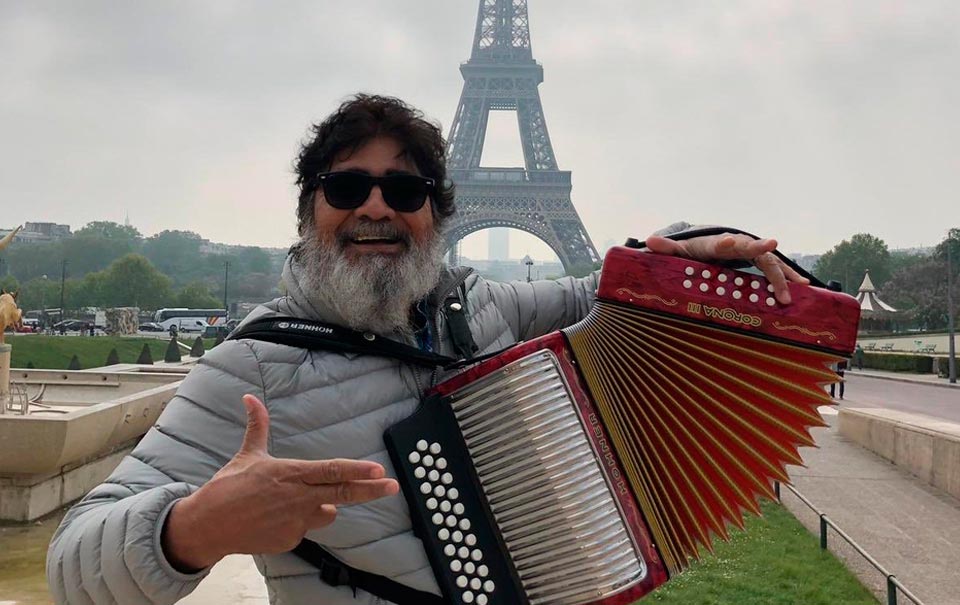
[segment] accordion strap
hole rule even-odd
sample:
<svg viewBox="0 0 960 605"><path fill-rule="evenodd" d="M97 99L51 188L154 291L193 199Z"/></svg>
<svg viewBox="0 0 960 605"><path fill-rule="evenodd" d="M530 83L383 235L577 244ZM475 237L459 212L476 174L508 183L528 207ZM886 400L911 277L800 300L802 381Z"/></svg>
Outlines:
<svg viewBox="0 0 960 605"><path fill-rule="evenodd" d="M361 332L340 326L317 321L283 316L278 316L254 320L240 327L230 334L229 340L246 338L313 350L323 350L350 353L383 356L422 366L439 367L451 365L457 361L453 358L426 351L367 332Z"/></svg>
<svg viewBox="0 0 960 605"><path fill-rule="evenodd" d="M755 235L739 229L726 227L708 227L689 230L665 236L669 240L680 241L700 237L725 234L736 234L745 235L755 240L762 239ZM774 250L773 254L780 260L800 275L810 280L810 284L817 287L832 289L829 284L825 284L811 273L804 269L794 261L785 256L778 250ZM732 268L741 268L753 265L749 261L722 261L718 264L728 265ZM625 246L637 249L646 248L645 242L631 237L627 242Z"/></svg>
<svg viewBox="0 0 960 605"><path fill-rule="evenodd" d="M355 595L358 588L396 605L445 605L443 598L434 594L414 589L390 579L348 566L313 541L303 539L292 552L318 568L321 581L333 587L348 586L353 589Z"/></svg>

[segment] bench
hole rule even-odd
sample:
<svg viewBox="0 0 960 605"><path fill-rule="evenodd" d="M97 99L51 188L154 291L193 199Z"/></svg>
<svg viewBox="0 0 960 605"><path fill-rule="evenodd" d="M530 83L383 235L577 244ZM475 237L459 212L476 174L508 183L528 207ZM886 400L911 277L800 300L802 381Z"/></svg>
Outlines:
<svg viewBox="0 0 960 605"><path fill-rule="evenodd" d="M862 346L863 350L870 351L876 350L876 342L866 343L863 347Z"/></svg>
<svg viewBox="0 0 960 605"><path fill-rule="evenodd" d="M892 343L887 343L883 344L880 348L880 351L893 351L894 343L890 342Z"/></svg>
<svg viewBox="0 0 960 605"><path fill-rule="evenodd" d="M936 349L936 344L928 344L921 347L920 350L921 353L934 353Z"/></svg>

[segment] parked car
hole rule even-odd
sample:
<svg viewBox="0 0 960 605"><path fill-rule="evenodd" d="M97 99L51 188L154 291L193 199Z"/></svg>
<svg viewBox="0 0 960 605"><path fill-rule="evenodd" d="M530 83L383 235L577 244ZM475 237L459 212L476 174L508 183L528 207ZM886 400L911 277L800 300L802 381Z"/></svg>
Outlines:
<svg viewBox="0 0 960 605"><path fill-rule="evenodd" d="M160 324L153 322L147 322L139 324L139 330L143 331L152 332L165 332L164 328Z"/></svg>
<svg viewBox="0 0 960 605"><path fill-rule="evenodd" d="M54 331L76 331L84 329L87 325L85 321L70 319L55 323L53 326Z"/></svg>
<svg viewBox="0 0 960 605"><path fill-rule="evenodd" d="M202 338L209 339L216 338L221 334L225 339L231 333L232 329L226 325L222 326L208 326L203 329Z"/></svg>
<svg viewBox="0 0 960 605"><path fill-rule="evenodd" d="M15 329L16 332L23 333L36 333L41 331L39 320L32 318L23 318L21 326Z"/></svg>

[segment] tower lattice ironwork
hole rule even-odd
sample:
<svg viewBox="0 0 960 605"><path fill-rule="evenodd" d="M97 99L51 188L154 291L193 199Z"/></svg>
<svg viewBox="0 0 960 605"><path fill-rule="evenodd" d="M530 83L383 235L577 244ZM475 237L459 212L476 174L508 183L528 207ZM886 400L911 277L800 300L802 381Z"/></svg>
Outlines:
<svg viewBox="0 0 960 605"><path fill-rule="evenodd" d="M543 79L543 67L533 59L530 40L527 0L480 0L479 10L471 58L461 65L464 86L448 139L448 173L457 186L457 213L450 218L447 239L450 247L473 232L496 227L507 227L521 230L536 236L554 250L567 272L597 263L600 258L571 200L571 172L559 170L547 128L538 88ZM490 111L516 111L525 166L514 168L481 168L480 163Z"/></svg>

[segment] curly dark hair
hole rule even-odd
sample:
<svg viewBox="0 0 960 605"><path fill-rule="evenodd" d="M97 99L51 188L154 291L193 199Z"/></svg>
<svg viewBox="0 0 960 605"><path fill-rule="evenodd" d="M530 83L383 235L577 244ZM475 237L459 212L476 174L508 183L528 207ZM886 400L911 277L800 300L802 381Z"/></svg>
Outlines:
<svg viewBox="0 0 960 605"><path fill-rule="evenodd" d="M453 183L446 179L445 143L439 126L426 120L422 113L397 98L377 95L358 94L340 105L338 109L321 123L311 125L312 139L302 144L295 168L297 176L296 183L300 189L297 212L298 233L302 236L313 221L313 195L317 187L315 176L329 169L336 157L344 151L352 153L375 137L382 136L391 137L405 147L405 153L416 165L422 176L434 179L437 191L432 197L432 211L438 226L455 211Z"/></svg>

